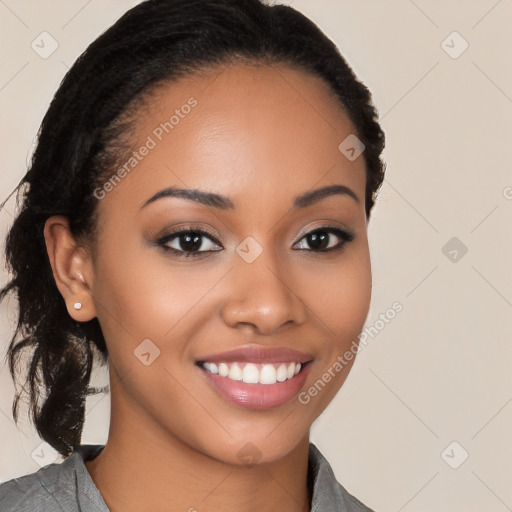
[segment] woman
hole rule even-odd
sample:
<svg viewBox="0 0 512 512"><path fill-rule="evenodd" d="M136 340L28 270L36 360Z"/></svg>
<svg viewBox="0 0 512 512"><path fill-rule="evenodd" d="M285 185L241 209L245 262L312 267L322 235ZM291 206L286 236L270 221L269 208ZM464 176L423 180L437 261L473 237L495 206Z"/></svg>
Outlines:
<svg viewBox="0 0 512 512"><path fill-rule="evenodd" d="M327 460L308 439L311 425L337 393L355 360L341 358L357 341L369 309L372 282L366 226L385 171L381 156L384 140L368 90L355 76L332 42L314 24L289 6L268 6L258 0L148 0L128 12L88 47L65 77L43 121L31 167L22 181L23 205L8 236L6 255L13 277L0 294L15 293L19 302L19 323L8 352L12 377L18 379L20 355L30 353L28 376L33 421L40 435L67 459L0 486L0 510L21 511L252 511L259 510L370 511L337 482ZM109 362L111 417L106 445L80 445L92 365Z"/></svg>

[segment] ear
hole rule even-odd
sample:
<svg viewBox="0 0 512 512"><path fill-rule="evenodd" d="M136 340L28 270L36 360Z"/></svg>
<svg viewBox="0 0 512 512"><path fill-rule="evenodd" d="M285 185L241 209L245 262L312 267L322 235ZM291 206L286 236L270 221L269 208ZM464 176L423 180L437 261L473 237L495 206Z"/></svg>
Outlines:
<svg viewBox="0 0 512 512"><path fill-rule="evenodd" d="M89 250L82 246L78 245L69 228L69 222L66 216L55 215L49 218L45 223L44 232L46 247L56 285L65 301L69 315L77 321L83 322L88 321L96 317L96 312L92 294L93 275L92 258ZM75 304L82 306L76 309Z"/></svg>

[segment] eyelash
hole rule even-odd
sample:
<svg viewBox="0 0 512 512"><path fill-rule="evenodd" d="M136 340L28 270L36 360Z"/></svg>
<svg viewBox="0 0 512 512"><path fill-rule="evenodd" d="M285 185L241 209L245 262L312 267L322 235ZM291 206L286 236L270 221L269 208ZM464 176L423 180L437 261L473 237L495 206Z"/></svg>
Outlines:
<svg viewBox="0 0 512 512"><path fill-rule="evenodd" d="M208 238L217 245L220 245L217 239L210 233L202 229L194 229L189 227L185 227L174 231L162 237L155 242L155 245L162 247L166 251L171 253L178 257L186 258L193 257L197 257L210 252L219 252L218 250L200 251L187 251L179 250L166 246L167 243L184 234L194 234ZM336 226L323 226L314 229L304 234L296 243L301 241L309 235L320 233L328 233L336 235L341 241L334 247L322 250L304 249L298 249L319 254L335 252L339 251L348 243L354 240L355 236L352 232L344 230Z"/></svg>

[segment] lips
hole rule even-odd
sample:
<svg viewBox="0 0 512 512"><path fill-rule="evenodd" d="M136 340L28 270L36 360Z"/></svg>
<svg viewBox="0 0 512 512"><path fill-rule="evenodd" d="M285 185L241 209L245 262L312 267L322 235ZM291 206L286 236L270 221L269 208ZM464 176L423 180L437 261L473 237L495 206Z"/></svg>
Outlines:
<svg viewBox="0 0 512 512"><path fill-rule="evenodd" d="M208 382L217 393L230 402L243 407L260 410L276 407L289 401L297 395L304 384L310 369L310 363L313 359L313 355L285 347L273 347L251 346L205 356L196 362Z"/></svg>
<svg viewBox="0 0 512 512"><path fill-rule="evenodd" d="M213 354L202 357L199 361L216 363L225 362L227 363L234 362L271 363L284 362L288 361L298 363L306 363L314 358L311 354L302 352L286 347L274 347L253 346L249 347L244 347L220 353Z"/></svg>

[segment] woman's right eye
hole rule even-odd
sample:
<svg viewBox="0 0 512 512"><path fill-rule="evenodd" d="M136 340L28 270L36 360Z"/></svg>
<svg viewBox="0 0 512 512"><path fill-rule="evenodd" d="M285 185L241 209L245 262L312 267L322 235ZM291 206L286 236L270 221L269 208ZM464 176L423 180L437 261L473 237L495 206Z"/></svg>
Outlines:
<svg viewBox="0 0 512 512"><path fill-rule="evenodd" d="M169 251L179 257L196 257L209 252L217 252L222 249L219 242L212 235L205 231L198 229L193 229L188 228L177 230L162 237L155 243L160 246L165 250Z"/></svg>

